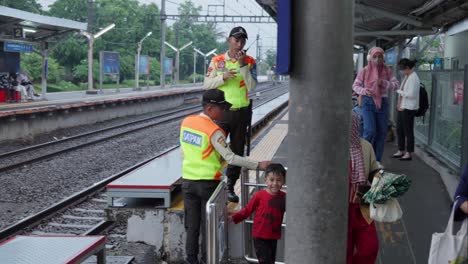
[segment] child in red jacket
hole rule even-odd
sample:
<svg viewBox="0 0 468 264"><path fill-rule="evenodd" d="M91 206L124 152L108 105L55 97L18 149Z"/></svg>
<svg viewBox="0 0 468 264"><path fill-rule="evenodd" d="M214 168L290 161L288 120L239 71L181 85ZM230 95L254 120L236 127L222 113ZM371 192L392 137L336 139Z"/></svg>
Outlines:
<svg viewBox="0 0 468 264"><path fill-rule="evenodd" d="M236 224L246 219L255 211L253 230L253 238L255 251L260 264L274 264L276 257L277 240L281 238L281 229L285 208L286 196L285 192L281 191L282 186L285 182L286 172L285 168L280 164L271 163L266 169L266 174L265 179L267 188L255 193L253 197L246 207L232 216L231 219Z"/></svg>

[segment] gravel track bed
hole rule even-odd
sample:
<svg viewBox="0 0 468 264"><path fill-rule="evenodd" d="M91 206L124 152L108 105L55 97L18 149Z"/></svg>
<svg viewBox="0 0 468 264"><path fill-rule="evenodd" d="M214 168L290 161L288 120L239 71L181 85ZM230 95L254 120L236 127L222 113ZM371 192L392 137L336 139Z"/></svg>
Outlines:
<svg viewBox="0 0 468 264"><path fill-rule="evenodd" d="M12 164L20 162L45 155L54 152L69 148L75 146L88 142L106 138L107 137L142 127L152 124L155 124L161 121L171 118L167 116L163 117L136 124L130 125L123 127L114 129L97 134L95 134L56 144L38 149L33 150L3 158L0 159L2 164ZM177 115L188 114L194 110L181 112L171 116ZM144 129L150 129L149 127Z"/></svg>
<svg viewBox="0 0 468 264"><path fill-rule="evenodd" d="M4 153L27 147L52 141L92 131L133 121L140 119L150 117L162 113L166 112L167 110L162 111L158 111L145 114L123 117L109 120L92 124L82 125L74 127L65 128L56 130L51 132L34 135L27 138L3 142L1 142L0 147L0 153ZM271 87L271 83L263 83L258 85L258 87L254 92L260 92ZM182 107L188 106L187 104Z"/></svg>
<svg viewBox="0 0 468 264"><path fill-rule="evenodd" d="M3 213L0 217L0 230L12 224L27 216L37 212L64 198L116 173L153 156L168 148L178 144L179 128L181 120L171 122L156 126L117 138L80 149L46 160L0 174L3 183L0 187L0 209ZM264 94L260 100L255 100L253 105L258 105L263 102L282 94L288 89L286 84L281 88Z"/></svg>
<svg viewBox="0 0 468 264"><path fill-rule="evenodd" d="M35 213L52 204L99 181L119 172L168 148L177 144L180 120L158 126L98 144L80 149L54 158L49 161L34 163L31 168L27 167L9 171L0 175L3 183L0 187L0 209L3 213L0 217L0 229L12 224L29 215Z"/></svg>

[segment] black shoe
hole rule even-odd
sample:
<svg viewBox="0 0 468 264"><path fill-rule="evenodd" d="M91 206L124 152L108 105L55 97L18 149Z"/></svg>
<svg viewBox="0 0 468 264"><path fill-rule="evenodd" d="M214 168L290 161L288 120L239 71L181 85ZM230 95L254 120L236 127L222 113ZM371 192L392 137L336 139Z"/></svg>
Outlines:
<svg viewBox="0 0 468 264"><path fill-rule="evenodd" d="M410 157L405 158L401 158L398 160L403 161L411 161L412 159L411 155Z"/></svg>
<svg viewBox="0 0 468 264"><path fill-rule="evenodd" d="M238 203L239 201L239 197L234 193L236 192L230 191L228 193L228 200L229 202Z"/></svg>

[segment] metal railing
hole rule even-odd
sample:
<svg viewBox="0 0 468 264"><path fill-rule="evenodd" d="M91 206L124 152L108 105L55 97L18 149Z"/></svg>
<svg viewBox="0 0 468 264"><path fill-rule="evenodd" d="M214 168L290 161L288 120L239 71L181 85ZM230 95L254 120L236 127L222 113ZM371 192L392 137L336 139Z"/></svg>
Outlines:
<svg viewBox="0 0 468 264"><path fill-rule="evenodd" d="M242 168L241 175L241 200L242 208L246 207L250 199L250 195L252 190L258 191L266 187L266 184L260 183L260 171L256 169L255 182L250 182L248 169ZM249 219L242 222L243 246L242 248L244 257L248 262L253 263L259 263L258 259L254 255L252 242L253 240L252 235L252 231L253 221L251 216ZM283 221L282 228L283 232L286 225ZM280 262L276 261L275 264L284 264L284 262ZM287 185L283 185L283 189L287 189Z"/></svg>
<svg viewBox="0 0 468 264"><path fill-rule="evenodd" d="M226 183L223 179L217 187L206 204L206 236L207 258L207 264L216 264L226 259L228 255L227 210L227 192Z"/></svg>

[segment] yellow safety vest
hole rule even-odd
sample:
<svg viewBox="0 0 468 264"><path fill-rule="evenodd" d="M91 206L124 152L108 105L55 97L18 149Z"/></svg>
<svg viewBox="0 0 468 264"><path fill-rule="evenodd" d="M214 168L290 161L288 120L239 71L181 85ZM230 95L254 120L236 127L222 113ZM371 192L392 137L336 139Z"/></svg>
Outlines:
<svg viewBox="0 0 468 264"><path fill-rule="evenodd" d="M214 133L219 130L224 134L224 131L211 120L205 116L197 115L191 115L184 119L181 126L180 137L180 143L184 158L182 172L184 179L195 180L220 180L222 173L222 160L221 156L214 148L210 140Z"/></svg>
<svg viewBox="0 0 468 264"><path fill-rule="evenodd" d="M239 72L240 66L238 61L233 59L226 61L225 54L221 54L211 59L213 60L217 75L221 75L225 72L229 70L234 70L238 72L235 78L231 79L227 79L223 85L217 88L224 92L225 97L228 102L232 104L232 108L240 108L245 107L249 105L248 90L243 77ZM246 55L246 63L248 64L249 70L256 61L251 57Z"/></svg>

